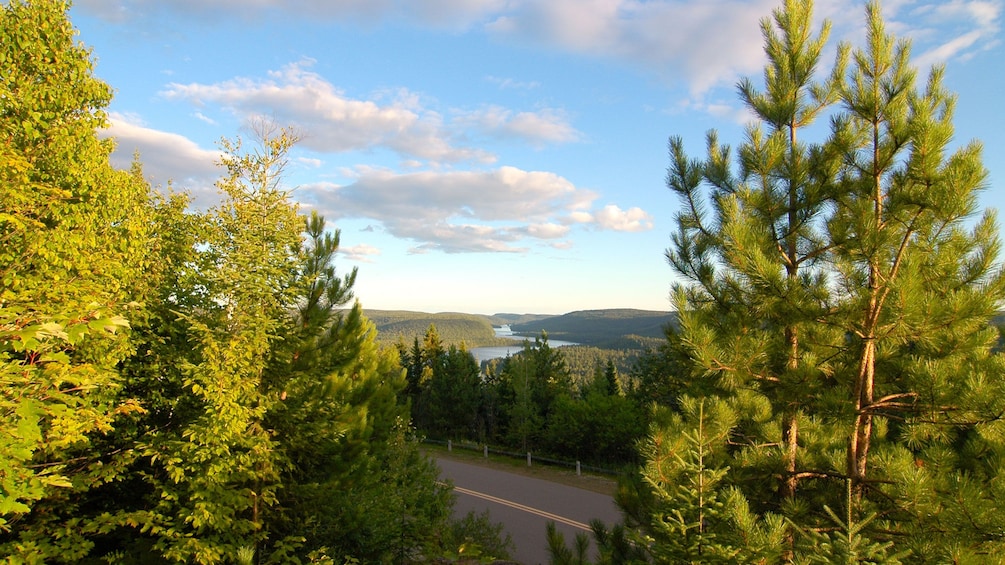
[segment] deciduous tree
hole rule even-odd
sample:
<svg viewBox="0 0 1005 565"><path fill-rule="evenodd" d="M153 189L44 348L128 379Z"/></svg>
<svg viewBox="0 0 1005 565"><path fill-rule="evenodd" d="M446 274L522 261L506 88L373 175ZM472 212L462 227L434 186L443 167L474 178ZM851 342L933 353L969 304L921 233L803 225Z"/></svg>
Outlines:
<svg viewBox="0 0 1005 565"><path fill-rule="evenodd" d="M13 0L0 8L0 326L0 552L17 551L25 560L42 560L56 556L70 560L87 552L89 545L67 501L115 477L127 453L102 452L96 445L124 418L143 409L122 392L123 382L115 366L130 353L127 321L144 269L150 266L147 185L139 177L112 168L108 160L114 142L97 138L97 130L104 126L111 88L93 77L90 52L75 40L75 32L66 18L67 3L50 0L31 2Z"/></svg>

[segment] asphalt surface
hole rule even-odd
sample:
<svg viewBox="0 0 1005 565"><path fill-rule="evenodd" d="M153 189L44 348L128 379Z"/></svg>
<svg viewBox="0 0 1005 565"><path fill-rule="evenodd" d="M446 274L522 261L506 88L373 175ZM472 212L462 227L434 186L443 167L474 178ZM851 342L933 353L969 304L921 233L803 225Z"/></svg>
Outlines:
<svg viewBox="0 0 1005 565"><path fill-rule="evenodd" d="M555 522L570 548L577 533L584 533L590 537L592 550L592 536L589 530L589 522L596 518L610 524L620 521L620 513L611 496L530 477L448 459L438 458L442 478L453 480L457 500L454 509L454 517L462 517L472 510L479 513L489 510L492 520L503 523L506 532L510 534L516 546L512 559L526 565L547 564L549 557L546 538L546 524L550 521Z"/></svg>

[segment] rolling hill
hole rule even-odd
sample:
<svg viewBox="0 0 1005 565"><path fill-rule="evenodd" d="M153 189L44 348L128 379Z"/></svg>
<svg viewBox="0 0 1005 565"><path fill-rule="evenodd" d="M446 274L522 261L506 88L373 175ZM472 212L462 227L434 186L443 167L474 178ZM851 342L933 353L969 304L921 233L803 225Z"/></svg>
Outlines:
<svg viewBox="0 0 1005 565"><path fill-rule="evenodd" d="M410 346L416 336L421 340L431 325L435 326L438 333L445 346L464 344L469 347L496 345L507 341L495 337L492 320L489 316L460 313L428 313L408 311L374 310L364 310L364 314L374 323L378 331L378 342L388 345L401 341ZM504 321L496 325L508 323Z"/></svg>
<svg viewBox="0 0 1005 565"><path fill-rule="evenodd" d="M415 337L422 338L430 326L434 324L445 345L465 343L469 347L504 344L510 342L495 337L493 326L509 325L515 333L532 338L546 331L550 339L570 341L600 348L620 349L640 347L639 342L664 339L663 328L669 323L676 323L675 313L629 309L607 309L578 311L556 316L533 314L496 314L492 316L450 312L438 313L392 310L366 310L365 315L377 326L379 342L389 345L401 341L410 346Z"/></svg>
<svg viewBox="0 0 1005 565"><path fill-rule="evenodd" d="M607 309L579 311L532 321L509 324L515 333L531 337L538 335L543 331L551 338L604 348L622 348L626 337L634 336L660 339L664 338L664 327L668 324L676 324L676 313L628 309Z"/></svg>

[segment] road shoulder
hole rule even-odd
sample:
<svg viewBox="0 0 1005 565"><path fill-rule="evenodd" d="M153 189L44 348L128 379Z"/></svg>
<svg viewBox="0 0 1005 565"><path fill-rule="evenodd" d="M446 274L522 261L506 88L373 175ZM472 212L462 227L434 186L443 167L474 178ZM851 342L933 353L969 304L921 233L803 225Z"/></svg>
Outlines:
<svg viewBox="0 0 1005 565"><path fill-rule="evenodd" d="M475 452L458 449L449 452L446 448L425 445L422 449L427 455L433 458L443 458L511 473L523 475L607 495L613 497L617 489L617 481L612 477L594 475L585 473L579 476L573 471L542 464L528 467L525 463L517 460L501 459L493 456L487 459Z"/></svg>

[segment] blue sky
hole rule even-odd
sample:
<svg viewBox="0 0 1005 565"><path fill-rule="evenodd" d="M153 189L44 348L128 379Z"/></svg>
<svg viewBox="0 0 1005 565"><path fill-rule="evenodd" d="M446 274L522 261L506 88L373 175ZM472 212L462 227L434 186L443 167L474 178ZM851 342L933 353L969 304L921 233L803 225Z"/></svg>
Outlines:
<svg viewBox="0 0 1005 565"><path fill-rule="evenodd" d="M304 137L292 155L286 183L304 209L317 208L343 233L339 269L360 268L355 292L365 308L428 311L561 313L575 310L623 307L667 311L673 273L663 258L678 203L664 184L667 136L681 135L696 158L702 155L706 130L717 128L723 141L739 144L747 116L734 93L737 80L749 75L758 85L764 61L758 21L779 4L769 0L78 0L69 13L82 41L93 48L97 75L116 89L107 133L117 139L116 161L124 167L138 150L150 180L190 191L201 206L214 203L219 138L248 137L248 121L263 116L296 128ZM981 204L1001 209L1005 176L1003 0L885 1L888 29L913 41L914 62L924 73L934 62L947 64L947 86L959 95L956 144L982 139L990 178ZM817 1L816 16L832 20L831 47L839 40L860 41L865 4L854 0Z"/></svg>

